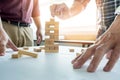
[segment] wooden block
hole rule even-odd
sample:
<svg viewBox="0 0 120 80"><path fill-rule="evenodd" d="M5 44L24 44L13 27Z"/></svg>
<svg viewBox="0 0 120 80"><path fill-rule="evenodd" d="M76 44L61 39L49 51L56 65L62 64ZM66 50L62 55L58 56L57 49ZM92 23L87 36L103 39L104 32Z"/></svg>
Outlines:
<svg viewBox="0 0 120 80"><path fill-rule="evenodd" d="M86 50L85 49L81 49L81 53L85 53Z"/></svg>
<svg viewBox="0 0 120 80"><path fill-rule="evenodd" d="M54 33L46 32L45 31L45 35L55 35ZM59 34L55 34L57 35Z"/></svg>
<svg viewBox="0 0 120 80"><path fill-rule="evenodd" d="M23 47L24 50L29 50L29 47Z"/></svg>
<svg viewBox="0 0 120 80"><path fill-rule="evenodd" d="M45 45L45 50L53 50L58 49L58 44L55 44L51 45Z"/></svg>
<svg viewBox="0 0 120 80"><path fill-rule="evenodd" d="M59 40L59 35L50 34L50 39Z"/></svg>
<svg viewBox="0 0 120 80"><path fill-rule="evenodd" d="M59 36L59 33L55 33L45 32L45 35L48 36L52 35L55 36Z"/></svg>
<svg viewBox="0 0 120 80"><path fill-rule="evenodd" d="M39 48L44 50L45 48L46 47L41 47Z"/></svg>
<svg viewBox="0 0 120 80"><path fill-rule="evenodd" d="M59 47L58 44L53 44L55 45L46 45L45 48L45 52L48 53L55 53L59 51Z"/></svg>
<svg viewBox="0 0 120 80"><path fill-rule="evenodd" d="M52 25L56 27L59 27L59 22L57 22L53 19L50 19L50 21L45 23L45 27L48 28Z"/></svg>
<svg viewBox="0 0 120 80"><path fill-rule="evenodd" d="M34 51L37 52L41 52L41 49L39 48L34 48Z"/></svg>
<svg viewBox="0 0 120 80"><path fill-rule="evenodd" d="M74 52L74 49L69 49L70 52Z"/></svg>
<svg viewBox="0 0 120 80"><path fill-rule="evenodd" d="M54 39L45 39L45 45L53 45L54 43Z"/></svg>
<svg viewBox="0 0 120 80"><path fill-rule="evenodd" d="M12 54L12 58L15 59L20 58L22 56L19 54Z"/></svg>
<svg viewBox="0 0 120 80"><path fill-rule="evenodd" d="M79 53L76 53L76 56L81 56L83 54Z"/></svg>
<svg viewBox="0 0 120 80"><path fill-rule="evenodd" d="M59 30L59 28L54 26L55 27L49 26L51 27L45 28L45 31L55 30Z"/></svg>
<svg viewBox="0 0 120 80"><path fill-rule="evenodd" d="M57 53L59 51L57 50L45 50L45 53Z"/></svg>
<svg viewBox="0 0 120 80"><path fill-rule="evenodd" d="M20 50L19 49L18 54L30 56L34 58L37 58L38 56L38 54L33 52L23 51L25 50Z"/></svg>
<svg viewBox="0 0 120 80"><path fill-rule="evenodd" d="M45 23L47 24L54 25L60 23L54 20L55 19L50 19L50 21Z"/></svg>
<svg viewBox="0 0 120 80"><path fill-rule="evenodd" d="M59 50L59 46L57 45L55 45L54 48L54 50Z"/></svg>

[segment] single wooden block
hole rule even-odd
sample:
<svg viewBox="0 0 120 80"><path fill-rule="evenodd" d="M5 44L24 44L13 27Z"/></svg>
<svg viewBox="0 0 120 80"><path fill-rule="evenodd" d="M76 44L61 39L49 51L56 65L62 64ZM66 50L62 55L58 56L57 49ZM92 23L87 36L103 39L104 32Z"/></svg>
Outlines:
<svg viewBox="0 0 120 80"><path fill-rule="evenodd" d="M29 47L23 47L24 50L29 50Z"/></svg>
<svg viewBox="0 0 120 80"><path fill-rule="evenodd" d="M54 50L58 49L58 44L54 44L50 45L45 45L45 50Z"/></svg>
<svg viewBox="0 0 120 80"><path fill-rule="evenodd" d="M54 39L55 41L59 40L59 35L50 35L50 39Z"/></svg>
<svg viewBox="0 0 120 80"><path fill-rule="evenodd" d="M34 58L37 58L38 56L38 54L33 52L23 51L25 50L20 50L19 49L18 54L30 56Z"/></svg>
<svg viewBox="0 0 120 80"><path fill-rule="evenodd" d="M34 51L37 52L41 52L41 49L39 48L34 48Z"/></svg>
<svg viewBox="0 0 120 80"><path fill-rule="evenodd" d="M76 53L76 56L81 56L83 54L79 53Z"/></svg>
<svg viewBox="0 0 120 80"><path fill-rule="evenodd" d="M60 29L58 27L52 26L54 27L51 26L47 28L45 28L45 31L55 30L58 31Z"/></svg>
<svg viewBox="0 0 120 80"><path fill-rule="evenodd" d="M44 50L46 48L44 47L40 47L40 49Z"/></svg>
<svg viewBox="0 0 120 80"><path fill-rule="evenodd" d="M45 48L45 52L48 53L57 53L59 50L59 48L58 44L54 44L52 45L46 45Z"/></svg>
<svg viewBox="0 0 120 80"><path fill-rule="evenodd" d="M74 52L74 49L69 49L70 52Z"/></svg>
<svg viewBox="0 0 120 80"><path fill-rule="evenodd" d="M45 31L45 35L54 35L54 33L46 32Z"/></svg>
<svg viewBox="0 0 120 80"><path fill-rule="evenodd" d="M45 50L45 53L57 53L59 51L57 50Z"/></svg>
<svg viewBox="0 0 120 80"><path fill-rule="evenodd" d="M20 58L22 56L19 54L12 54L12 58L15 59Z"/></svg>
<svg viewBox="0 0 120 80"><path fill-rule="evenodd" d="M45 39L45 45L53 45L54 43L54 39Z"/></svg>

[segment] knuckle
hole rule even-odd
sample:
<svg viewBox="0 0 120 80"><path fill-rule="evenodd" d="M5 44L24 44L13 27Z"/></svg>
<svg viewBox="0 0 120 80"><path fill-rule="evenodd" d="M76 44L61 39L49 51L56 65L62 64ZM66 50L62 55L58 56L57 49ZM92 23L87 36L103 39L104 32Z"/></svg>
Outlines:
<svg viewBox="0 0 120 80"><path fill-rule="evenodd" d="M96 50L99 51L104 51L104 47L97 47Z"/></svg>

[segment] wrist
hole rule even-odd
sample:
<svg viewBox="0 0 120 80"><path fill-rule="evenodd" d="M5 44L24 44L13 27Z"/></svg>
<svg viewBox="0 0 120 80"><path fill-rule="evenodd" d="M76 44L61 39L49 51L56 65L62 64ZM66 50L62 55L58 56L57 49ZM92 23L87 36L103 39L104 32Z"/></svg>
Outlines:
<svg viewBox="0 0 120 80"><path fill-rule="evenodd" d="M120 15L120 5L115 11L116 16L117 15Z"/></svg>

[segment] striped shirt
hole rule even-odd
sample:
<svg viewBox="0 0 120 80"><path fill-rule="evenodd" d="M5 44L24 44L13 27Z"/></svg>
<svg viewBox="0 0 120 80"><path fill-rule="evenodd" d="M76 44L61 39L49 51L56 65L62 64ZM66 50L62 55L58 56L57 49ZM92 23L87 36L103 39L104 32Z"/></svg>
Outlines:
<svg viewBox="0 0 120 80"><path fill-rule="evenodd" d="M101 1L98 5L97 3L99 12L98 15L99 13L98 20L98 25L99 25L103 28L104 32L107 28L108 30L108 28L111 24L115 18L116 14L115 15L115 10L116 10L119 5L120 7L120 0L101 0Z"/></svg>

